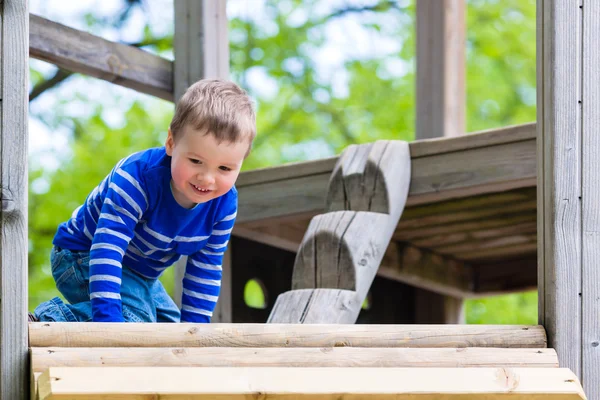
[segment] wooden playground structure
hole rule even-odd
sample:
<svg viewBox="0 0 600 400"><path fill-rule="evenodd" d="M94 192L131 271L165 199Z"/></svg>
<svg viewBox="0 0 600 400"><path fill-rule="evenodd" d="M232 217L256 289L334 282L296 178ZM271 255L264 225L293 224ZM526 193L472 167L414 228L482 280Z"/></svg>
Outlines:
<svg viewBox="0 0 600 400"><path fill-rule="evenodd" d="M359 399L366 398L389 399L600 399L600 273L596 265L600 252L597 194L600 188L600 172L595 157L600 149L600 136L595 134L600 116L600 53L595 43L600 35L600 2L538 0L538 115L536 123L464 135L464 0L417 0L417 141L385 141L349 146L339 157L247 172L240 175L238 220L223 268L222 293L211 324L27 323L27 239L28 58L33 57L171 101L199 77L228 77L228 45L225 0L175 0L175 62L28 14L27 0L0 0L0 159L2 202L0 337L0 398L5 399L164 399ZM462 324L464 298L536 288L539 294L539 325L482 326ZM240 287L251 277L261 277L271 301L265 310L244 309ZM372 309L361 310L366 298Z"/></svg>

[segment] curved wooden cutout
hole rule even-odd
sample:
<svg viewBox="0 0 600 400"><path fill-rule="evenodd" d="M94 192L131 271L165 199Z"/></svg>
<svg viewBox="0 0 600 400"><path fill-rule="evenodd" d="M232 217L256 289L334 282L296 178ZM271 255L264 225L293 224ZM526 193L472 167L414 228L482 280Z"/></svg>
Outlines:
<svg viewBox="0 0 600 400"><path fill-rule="evenodd" d="M312 312L310 320L316 323L335 322L354 323L366 296L405 206L410 184L411 163L408 143L400 141L379 141L370 144L349 146L340 158L334 169L330 180L325 213L315 216L311 221L296 257L292 281L292 291L281 295L271 313L269 322L309 322L303 316L308 307ZM339 307L339 289L354 293L348 296L347 308ZM316 297L300 289L322 289Z"/></svg>

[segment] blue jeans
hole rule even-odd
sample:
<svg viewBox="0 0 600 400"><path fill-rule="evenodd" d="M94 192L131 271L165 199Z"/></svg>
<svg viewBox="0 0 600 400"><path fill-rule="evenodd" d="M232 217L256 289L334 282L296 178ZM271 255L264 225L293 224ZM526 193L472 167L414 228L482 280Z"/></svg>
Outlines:
<svg viewBox="0 0 600 400"><path fill-rule="evenodd" d="M41 321L70 322L85 322L92 321L92 312L89 288L89 251L72 251L58 247L53 247L51 254L51 268L58 290L70 304L66 304L58 296L39 305L34 312L35 316ZM123 264L121 293L123 318L127 322L180 322L180 310L167 293L159 280L142 277Z"/></svg>

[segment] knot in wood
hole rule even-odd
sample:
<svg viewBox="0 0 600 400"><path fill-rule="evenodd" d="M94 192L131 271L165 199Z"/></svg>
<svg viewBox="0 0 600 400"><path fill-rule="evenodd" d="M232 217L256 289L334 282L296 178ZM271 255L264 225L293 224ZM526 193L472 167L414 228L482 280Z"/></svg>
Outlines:
<svg viewBox="0 0 600 400"><path fill-rule="evenodd" d="M1 188L2 204L2 213L12 213L15 209L15 202L11 192L8 188L4 187Z"/></svg>

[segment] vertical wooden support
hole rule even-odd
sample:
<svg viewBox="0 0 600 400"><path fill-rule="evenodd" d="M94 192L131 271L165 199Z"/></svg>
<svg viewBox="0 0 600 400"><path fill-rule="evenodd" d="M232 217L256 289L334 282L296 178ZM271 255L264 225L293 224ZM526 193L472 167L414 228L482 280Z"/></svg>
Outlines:
<svg viewBox="0 0 600 400"><path fill-rule="evenodd" d="M29 374L27 361L28 353L27 320L27 258L28 254L27 221L27 160L28 138L27 122L28 108L28 71L29 23L27 0L0 0L0 168L1 172L0 185L2 197L0 264L0 285L1 289L0 310L0 399L25 399L29 392L27 384Z"/></svg>
<svg viewBox="0 0 600 400"><path fill-rule="evenodd" d="M232 272L233 252L232 248L233 244L231 240L230 241L222 263L222 273L221 290L218 301L215 308L211 322L218 323L231 323L233 311L232 306Z"/></svg>
<svg viewBox="0 0 600 400"><path fill-rule="evenodd" d="M417 72L416 90L417 96L416 139L458 136L465 133L466 87L465 83L466 65L465 51L466 47L466 7L465 0L418 0L417 5L417 36ZM428 291L415 288L415 323L464 323L464 299L447 296L439 296Z"/></svg>
<svg viewBox="0 0 600 400"><path fill-rule="evenodd" d="M600 121L600 52L597 43L600 32L600 23L597 17L600 12L600 4L596 1L580 1L538 0L537 19L538 24L537 39L538 72L537 77L538 107L537 125L538 161L538 257L539 322L546 328L550 347L556 348L561 366L569 368L580 378L589 399L600 399L600 274L598 265L600 261L600 166L598 162L600 139L598 128Z"/></svg>
<svg viewBox="0 0 600 400"><path fill-rule="evenodd" d="M417 46L416 100L417 98L416 139L423 139L447 136L459 136L465 132L465 62L466 34L465 21L466 9L465 0L417 0L416 36Z"/></svg>
<svg viewBox="0 0 600 400"><path fill-rule="evenodd" d="M206 78L222 78L227 79L229 75L229 56L228 23L226 12L226 0L176 0L174 4L175 27L174 32L174 96L175 102L182 96L186 89L199 79ZM182 283L187 257L183 257L176 265L175 278L174 299L177 304L181 304ZM221 293L221 303L231 302L222 298L225 295L230 295L231 280L223 280ZM223 313L232 307L219 308L219 318L230 319L231 313L227 316Z"/></svg>

